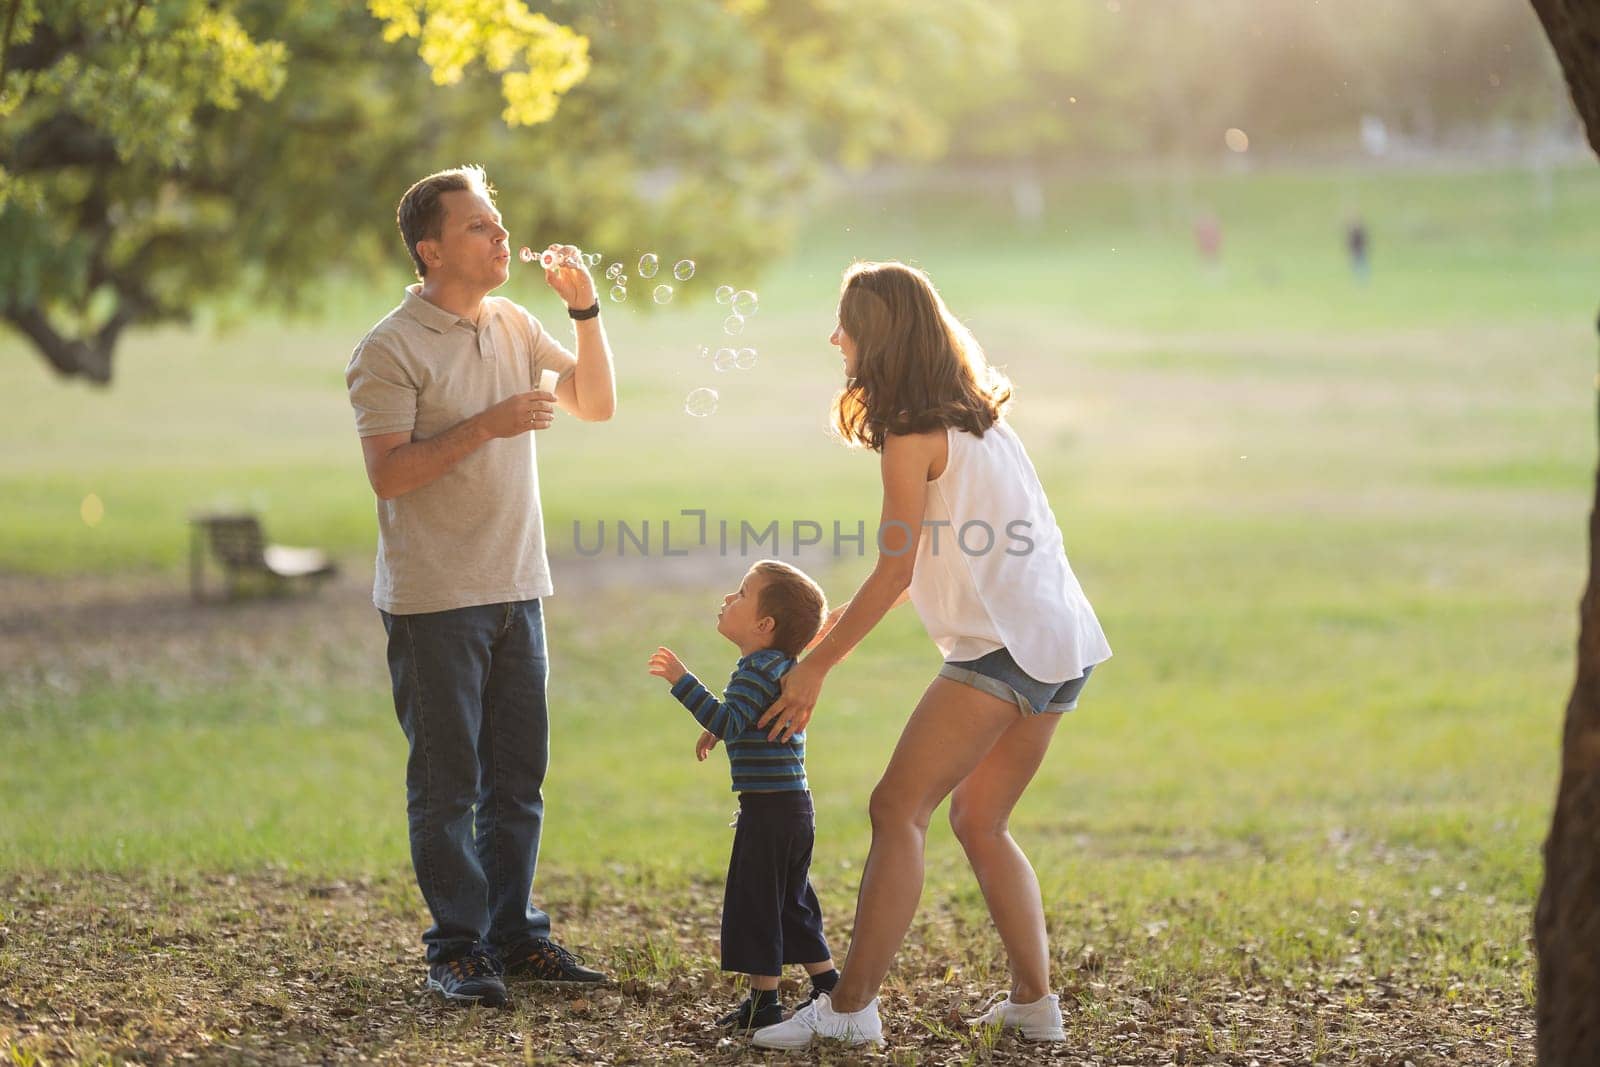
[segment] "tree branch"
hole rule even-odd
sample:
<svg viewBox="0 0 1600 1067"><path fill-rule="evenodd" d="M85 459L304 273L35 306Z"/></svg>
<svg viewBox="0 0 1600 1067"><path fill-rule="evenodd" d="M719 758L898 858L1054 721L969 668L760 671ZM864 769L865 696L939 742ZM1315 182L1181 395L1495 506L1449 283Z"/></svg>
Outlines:
<svg viewBox="0 0 1600 1067"><path fill-rule="evenodd" d="M80 117L69 112L59 112L38 123L17 139L11 153L0 158L13 173L53 170L68 166L87 165L99 168L115 167L120 162L114 141Z"/></svg>
<svg viewBox="0 0 1600 1067"><path fill-rule="evenodd" d="M111 376L111 349L104 341L114 342L124 323L119 323L106 339L97 334L92 341L67 338L57 330L38 306L7 305L4 314L6 319L31 340L47 361L63 377L82 377L102 386L109 384Z"/></svg>
<svg viewBox="0 0 1600 1067"><path fill-rule="evenodd" d="M8 13L3 37L0 41L0 88L3 88L6 75L11 43L18 14L23 0L11 0L10 8Z"/></svg>
<svg viewBox="0 0 1600 1067"><path fill-rule="evenodd" d="M100 240L88 266L90 292L108 284L116 294L117 304L111 316L97 329L83 337L69 337L57 328L40 304L7 304L0 315L30 339L43 357L63 377L81 377L99 385L110 384L114 351L123 329L140 321L168 318L187 319L182 309L163 307L136 275L116 270L105 262L103 252L109 242ZM162 238L158 235L146 242L133 259L136 264Z"/></svg>
<svg viewBox="0 0 1600 1067"><path fill-rule="evenodd" d="M138 14L145 4L145 0L136 0L130 6L125 16L121 22L121 29L126 34L133 24Z"/></svg>
<svg viewBox="0 0 1600 1067"><path fill-rule="evenodd" d="M75 53L81 54L86 50L89 39L84 27L78 24L72 25L70 34L63 36L46 19L36 24L30 39L10 50L8 61L11 67L18 71L38 71L47 69L53 65L64 55ZM20 4L20 0L14 0L14 11Z"/></svg>

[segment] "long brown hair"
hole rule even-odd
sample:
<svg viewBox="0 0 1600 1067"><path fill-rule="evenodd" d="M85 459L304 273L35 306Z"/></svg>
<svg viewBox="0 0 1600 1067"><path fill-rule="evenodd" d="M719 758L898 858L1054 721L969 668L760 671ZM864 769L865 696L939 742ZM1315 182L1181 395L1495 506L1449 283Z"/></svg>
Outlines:
<svg viewBox="0 0 1600 1067"><path fill-rule="evenodd" d="M848 444L881 451L887 434L911 434L952 426L981 437L1000 417L1012 394L1009 380L989 364L980 346L965 326L954 317L925 272L898 262L857 262L845 271L839 306L839 324L857 347L857 372L832 404L833 427Z"/></svg>

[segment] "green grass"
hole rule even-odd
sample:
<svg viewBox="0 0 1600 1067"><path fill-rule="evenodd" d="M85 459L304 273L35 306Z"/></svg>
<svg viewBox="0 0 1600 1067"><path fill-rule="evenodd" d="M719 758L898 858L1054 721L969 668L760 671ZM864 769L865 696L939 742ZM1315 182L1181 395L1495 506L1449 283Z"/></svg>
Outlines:
<svg viewBox="0 0 1600 1067"><path fill-rule="evenodd" d="M793 257L773 267L747 341L763 353L756 371L716 377L692 355L721 317L708 302L607 310L619 358L621 409L611 425L563 424L540 439L542 487L558 577L602 566L571 559L572 522L661 520L698 506L715 519L873 519L878 501L875 462L827 441L823 416L839 367L826 342L838 269L852 255L918 258L1017 384L1016 422L1049 489L1072 555L1118 654L1095 678L1014 821L1044 880L1060 952L1070 959L1097 944L1149 988L1177 991L1219 974L1404 973L1441 997L1454 981L1529 1001L1533 971L1525 940L1557 765L1594 468L1593 249L1600 230L1600 175L1558 172L1547 209L1525 174L1210 177L1189 194L1224 218L1226 272L1207 277L1159 183L1085 182L1051 187L1045 220L1019 227L1003 198L862 192L822 204ZM30 880L83 869L174 875L287 867L313 878L364 873L404 879L403 744L393 719L374 612L332 603L326 610L214 611L193 625L216 630L220 659L166 659L159 644L132 642L150 661L52 648L0 681L1 765L0 869ZM277 539L330 546L359 571L371 554L374 523L341 381L348 348L393 294L308 325L253 322L225 337L165 331L130 338L111 392L54 383L14 339L0 353L9 420L0 431L0 569L57 577L136 572L178 588L188 511L233 503L260 508ZM555 715L546 865L562 877L715 885L727 847L726 765L693 763L694 727L643 668L648 649L666 642L711 677L732 662L707 616L741 563L707 577L703 562L659 560L621 589L587 578L548 601ZM832 923L843 927L866 845L865 799L937 657L910 611L893 616L830 678L809 745L819 820L816 878ZM981 905L947 827L934 826L930 898L981 932ZM1374 229L1376 275L1365 288L1340 265L1339 222L1358 205ZM932 932L927 952L997 961L992 937ZM706 421L681 414L682 394L717 377L722 408ZM850 558L822 574L833 599L848 595L867 564ZM673 969L654 943L629 948L629 969ZM86 493L103 498L106 518L91 529L78 516ZM545 313L552 303L519 278L510 291Z"/></svg>

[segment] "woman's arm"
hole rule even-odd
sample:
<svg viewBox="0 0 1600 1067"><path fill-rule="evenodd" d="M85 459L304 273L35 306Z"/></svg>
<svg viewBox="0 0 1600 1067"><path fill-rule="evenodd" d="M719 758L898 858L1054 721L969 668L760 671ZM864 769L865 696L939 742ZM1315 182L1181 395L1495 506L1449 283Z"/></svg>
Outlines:
<svg viewBox="0 0 1600 1067"><path fill-rule="evenodd" d="M943 430L923 434L887 436L880 461L884 497L879 528L879 554L873 569L823 640L782 678L782 693L757 724L769 727L769 739L782 741L803 730L809 721L827 672L848 654L906 594L911 581L924 512L929 475L946 439Z"/></svg>
<svg viewBox="0 0 1600 1067"><path fill-rule="evenodd" d="M825 639L849 607L850 600L835 606L828 614L821 627L817 633L801 652L810 652ZM909 589L903 591L891 606L890 611L903 605L909 601L910 597Z"/></svg>

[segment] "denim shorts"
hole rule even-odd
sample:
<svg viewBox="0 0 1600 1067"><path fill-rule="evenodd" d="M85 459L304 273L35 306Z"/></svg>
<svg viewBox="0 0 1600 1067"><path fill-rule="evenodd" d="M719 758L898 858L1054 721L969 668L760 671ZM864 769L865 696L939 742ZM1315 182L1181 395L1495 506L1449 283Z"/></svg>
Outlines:
<svg viewBox="0 0 1600 1067"><path fill-rule="evenodd" d="M1003 647L974 660L945 663L939 672L940 676L968 685L1004 700L1015 702L1024 715L1070 712L1076 708L1079 695L1094 667L1085 667L1081 676L1062 682L1041 682L1024 672L1016 663L1007 649Z"/></svg>

